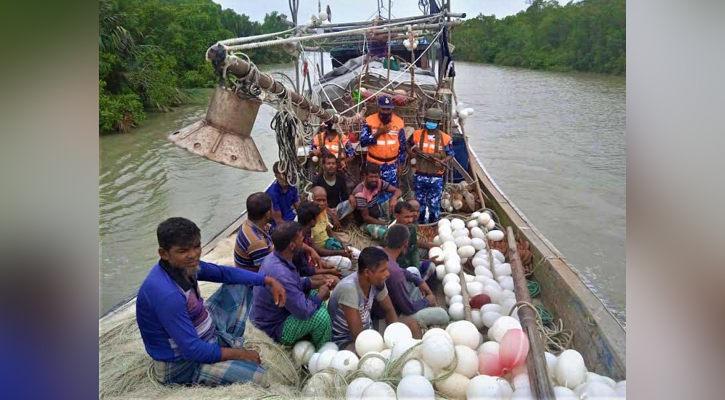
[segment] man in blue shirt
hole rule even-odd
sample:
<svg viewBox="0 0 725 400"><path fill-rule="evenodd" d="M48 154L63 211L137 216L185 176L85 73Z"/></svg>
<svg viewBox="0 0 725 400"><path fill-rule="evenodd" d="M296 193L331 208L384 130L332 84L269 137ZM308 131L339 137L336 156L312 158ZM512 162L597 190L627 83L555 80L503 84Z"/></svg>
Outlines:
<svg viewBox="0 0 725 400"><path fill-rule="evenodd" d="M266 192L272 198L273 206L273 219L271 225L272 230L278 225L285 221L293 221L296 217L295 209L297 208L300 202L297 188L290 185L284 173L280 173L279 162L275 162L273 166L273 171L275 175L276 182L271 185Z"/></svg>
<svg viewBox="0 0 725 400"><path fill-rule="evenodd" d="M258 327L279 343L291 345L309 334L316 350L331 339L331 321L324 302L329 297L332 280L324 276L302 277L293 262L295 254L302 246L303 238L303 228L298 222L293 221L280 224L271 235L275 250L263 261L259 272L268 277L274 277L283 286L288 297L284 307L273 305L274 293L265 287L255 287L250 320Z"/></svg>
<svg viewBox="0 0 725 400"><path fill-rule="evenodd" d="M241 294L240 288L244 285L267 286L272 294L272 302L278 307L283 307L286 300L284 288L274 278L237 268L221 266L201 261L200 230L191 220L176 217L162 222L157 229L160 260L153 268L143 283L138 293L136 308L137 323L147 352L154 361L153 372L156 379L165 384L200 384L213 386L237 382L254 381L266 385L266 370L259 365L261 361L257 351L242 349L244 325L235 320L244 304L240 304ZM209 305L205 308L198 284L198 280L225 283L209 300Z"/></svg>

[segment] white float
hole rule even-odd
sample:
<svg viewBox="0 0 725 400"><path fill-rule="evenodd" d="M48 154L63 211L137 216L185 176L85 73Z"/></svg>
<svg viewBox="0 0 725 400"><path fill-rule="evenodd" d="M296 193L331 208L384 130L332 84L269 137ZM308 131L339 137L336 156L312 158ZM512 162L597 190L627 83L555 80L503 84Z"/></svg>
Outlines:
<svg viewBox="0 0 725 400"><path fill-rule="evenodd" d="M331 359L330 367L334 369L344 375L348 373L357 369L359 361L359 359L357 355L351 351L345 350L341 350Z"/></svg>
<svg viewBox="0 0 725 400"><path fill-rule="evenodd" d="M497 319L489 331L488 334L491 339L496 341L500 343L503 337L508 330L513 329L522 329L521 323L512 317L507 316L503 316Z"/></svg>
<svg viewBox="0 0 725 400"><path fill-rule="evenodd" d="M438 221L437 225L439 228L443 226L446 226L450 227L451 225L451 224L450 220L443 218Z"/></svg>
<svg viewBox="0 0 725 400"><path fill-rule="evenodd" d="M362 393L366 387L373 383L373 380L365 377L360 377L353 380L347 387L345 396L346 400L360 400Z"/></svg>
<svg viewBox="0 0 725 400"><path fill-rule="evenodd" d="M455 372L444 380L435 383L435 388L448 397L454 399L465 399L470 379L458 373Z"/></svg>
<svg viewBox="0 0 725 400"><path fill-rule="evenodd" d="M304 365L308 363L315 352L314 346L311 342L307 341L298 341L294 346L292 351L294 360L297 365Z"/></svg>
<svg viewBox="0 0 725 400"><path fill-rule="evenodd" d="M382 400L387 399L396 400L396 392L391 386L386 383L382 382L373 382L364 389L361 396L361 400Z"/></svg>
<svg viewBox="0 0 725 400"><path fill-rule="evenodd" d="M508 398L510 392L504 389L500 383L500 381L506 382L503 379L486 375L478 375L471 380L467 389L467 400L482 400L501 399Z"/></svg>
<svg viewBox="0 0 725 400"><path fill-rule="evenodd" d="M452 281L451 281L444 285L444 293L448 296L450 297L461 294L461 286L458 282Z"/></svg>
<svg viewBox="0 0 725 400"><path fill-rule="evenodd" d="M484 212L477 218L479 225L484 226L490 222L491 220L491 216L487 213Z"/></svg>
<svg viewBox="0 0 725 400"><path fill-rule="evenodd" d="M493 268L493 272L496 277L505 276L511 276L512 272L510 263L500 263L502 264L494 265Z"/></svg>
<svg viewBox="0 0 725 400"><path fill-rule="evenodd" d="M556 386L553 388L556 400L579 400L579 396L575 392L568 388L561 386Z"/></svg>
<svg viewBox="0 0 725 400"><path fill-rule="evenodd" d="M445 286L446 284L452 281L459 283L460 283L460 279L459 275L452 273L447 273L442 280L442 283L445 288Z"/></svg>
<svg viewBox="0 0 725 400"><path fill-rule="evenodd" d="M480 355L485 353L486 354L492 354L499 355L500 345L498 342L492 341L485 341L478 349L478 354Z"/></svg>
<svg viewBox="0 0 725 400"><path fill-rule="evenodd" d="M315 365L316 372L322 371L330 366L331 362L334 357L338 352L338 351L330 349L331 350L326 350L320 354Z"/></svg>
<svg viewBox="0 0 725 400"><path fill-rule="evenodd" d="M480 265L475 267L475 275L485 277L491 279L493 278L493 274L489 269L482 265ZM475 258L474 261L476 260ZM485 282L480 282L483 283Z"/></svg>
<svg viewBox="0 0 725 400"><path fill-rule="evenodd" d="M438 228L438 234L441 235L446 234L451 235L453 231L450 226L443 226Z"/></svg>
<svg viewBox="0 0 725 400"><path fill-rule="evenodd" d="M435 397L433 385L425 377L418 375L413 375L402 378L398 385L396 394L398 400L428 399L433 400Z"/></svg>
<svg viewBox="0 0 725 400"><path fill-rule="evenodd" d="M471 229L475 227L478 227L479 224L478 221L475 219L472 220L467 222L466 225L467 228Z"/></svg>
<svg viewBox="0 0 725 400"><path fill-rule="evenodd" d="M452 339L440 334L436 334L425 338L423 342L421 351L423 360L432 368L436 370L440 370L451 364L455 357L454 346Z"/></svg>
<svg viewBox="0 0 725 400"><path fill-rule="evenodd" d="M323 345L318 351L318 353L322 353L327 350L332 350L339 351L339 347L333 342L328 342L324 344Z"/></svg>
<svg viewBox="0 0 725 400"><path fill-rule="evenodd" d="M396 342L405 339L412 339L412 333L409 327L403 323L399 322L396 322L386 327L383 337L385 343L388 348L393 348Z"/></svg>
<svg viewBox="0 0 725 400"><path fill-rule="evenodd" d="M482 313L489 312L496 312L501 313L501 310L502 306L498 304L494 303L488 303L490 304L486 304L481 307L481 311Z"/></svg>
<svg viewBox="0 0 725 400"><path fill-rule="evenodd" d="M470 236L473 238L481 239L481 240L485 239L485 234L481 228L479 227L475 227L470 229Z"/></svg>
<svg viewBox="0 0 725 400"><path fill-rule="evenodd" d="M457 230L464 229L465 227L465 223L462 219L456 218L454 218L451 222L451 224L450 225L453 230Z"/></svg>
<svg viewBox="0 0 725 400"><path fill-rule="evenodd" d="M442 248L438 247L434 247L429 250L429 259L430 259L437 263L440 263L444 261L444 252Z"/></svg>
<svg viewBox="0 0 725 400"><path fill-rule="evenodd" d="M463 303L463 299L462 295L454 295L456 296L452 296L449 301L449 305L451 305L457 303Z"/></svg>
<svg viewBox="0 0 725 400"><path fill-rule="evenodd" d="M383 338L377 330L372 329L368 329L362 331L357 337L355 343L355 349L358 355L361 357L370 352L379 352L383 350L385 346Z"/></svg>
<svg viewBox="0 0 725 400"><path fill-rule="evenodd" d="M445 263L446 272L449 273L457 274L460 272L461 268L460 259L452 259Z"/></svg>
<svg viewBox="0 0 725 400"><path fill-rule="evenodd" d="M378 379L382 376L385 369L385 360L378 357L378 355L382 357L382 354L377 352L370 352L366 354L366 356L362 357L358 365L358 369L366 376L372 379Z"/></svg>
<svg viewBox="0 0 725 400"><path fill-rule="evenodd" d="M411 359L405 363L401 371L402 378L403 377L414 375L422 376L431 381L435 376L433 369L425 362L421 360L417 359Z"/></svg>
<svg viewBox="0 0 725 400"><path fill-rule="evenodd" d="M496 259L497 259L502 263L506 262L505 261L505 257L503 253L496 249L492 249L491 252L492 256Z"/></svg>
<svg viewBox="0 0 725 400"><path fill-rule="evenodd" d="M484 325L485 326L490 329L498 319L502 317L502 314L498 312L492 311L488 311L490 312L484 312L482 315L482 321Z"/></svg>
<svg viewBox="0 0 725 400"><path fill-rule="evenodd" d="M472 322L463 320L461 321L457 321L452 323L447 326L446 330L451 336L454 345L464 345L475 350L479 344L479 334L478 330Z"/></svg>
<svg viewBox="0 0 725 400"><path fill-rule="evenodd" d="M452 236L455 238L453 239L460 237L464 237L468 238L470 235L469 231L465 228L457 230L455 230L453 231Z"/></svg>
<svg viewBox="0 0 725 400"><path fill-rule="evenodd" d="M495 227L495 222L492 218L486 225L486 229L489 230L493 230Z"/></svg>
<svg viewBox="0 0 725 400"><path fill-rule="evenodd" d="M317 372L316 365L318 359L320 355L320 353L314 353L311 357L307 365L308 365L308 370L311 375L313 375Z"/></svg>
<svg viewBox="0 0 725 400"><path fill-rule="evenodd" d="M464 245L458 249L458 255L462 258L470 258L474 256L475 252L476 251L474 247L470 245ZM465 238L466 239L470 242L470 240L471 239Z"/></svg>
<svg viewBox="0 0 725 400"><path fill-rule="evenodd" d="M459 321L464 319L464 305L461 303L454 303L450 305L448 312L451 319L451 320L455 321Z"/></svg>
<svg viewBox="0 0 725 400"><path fill-rule="evenodd" d="M575 350L568 349L561 353L557 359L555 375L557 383L570 389L573 389L584 382L587 372L583 358L580 353Z"/></svg>
<svg viewBox="0 0 725 400"><path fill-rule="evenodd" d="M406 359L411 358L417 357L420 352L420 346L414 347L419 343L419 340L411 338L406 339L402 339L396 342L392 349L391 357L391 361L395 361L401 358L409 350L415 347L406 357Z"/></svg>
<svg viewBox="0 0 725 400"><path fill-rule="evenodd" d="M550 378L553 382L555 379L555 372L556 368L557 358L556 356L549 352L545 352L545 357L547 365L547 370Z"/></svg>
<svg viewBox="0 0 725 400"><path fill-rule="evenodd" d="M444 330L445 329L437 328L431 328L424 334L422 340L426 341L426 339L435 335L441 335L452 343L452 339L449 333Z"/></svg>
<svg viewBox="0 0 725 400"><path fill-rule="evenodd" d="M471 378L478 374L478 369L479 363L478 356L475 350L465 345L455 345L455 352L457 359L457 363L455 371L469 378Z"/></svg>
<svg viewBox="0 0 725 400"><path fill-rule="evenodd" d="M513 388L517 390L526 387L530 387L529 377L528 373L524 372L522 373L518 373L520 374L514 376L512 380L512 384Z"/></svg>
<svg viewBox="0 0 725 400"><path fill-rule="evenodd" d="M476 237L473 238L469 240L471 240L471 245L473 246L476 251L478 251L482 250L486 248L486 243L483 239Z"/></svg>
<svg viewBox="0 0 725 400"><path fill-rule="evenodd" d="M471 322L475 325L477 329L481 330L484 326L482 319L482 315L480 311L480 310L473 309L472 311L471 309Z"/></svg>

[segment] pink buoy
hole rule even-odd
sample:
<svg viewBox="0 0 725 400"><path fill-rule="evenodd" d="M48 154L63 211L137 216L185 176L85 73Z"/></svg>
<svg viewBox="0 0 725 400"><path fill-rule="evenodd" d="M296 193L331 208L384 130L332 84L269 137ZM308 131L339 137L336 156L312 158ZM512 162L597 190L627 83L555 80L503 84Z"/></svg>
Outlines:
<svg viewBox="0 0 725 400"><path fill-rule="evenodd" d="M499 360L499 355L492 353L481 353L479 356L479 373L483 375L494 376L502 376L504 375L503 371L504 369Z"/></svg>
<svg viewBox="0 0 725 400"><path fill-rule="evenodd" d="M529 349L529 342L525 333L519 329L510 329L503 337L500 343L499 350L499 360L506 373L521 365L525 362Z"/></svg>

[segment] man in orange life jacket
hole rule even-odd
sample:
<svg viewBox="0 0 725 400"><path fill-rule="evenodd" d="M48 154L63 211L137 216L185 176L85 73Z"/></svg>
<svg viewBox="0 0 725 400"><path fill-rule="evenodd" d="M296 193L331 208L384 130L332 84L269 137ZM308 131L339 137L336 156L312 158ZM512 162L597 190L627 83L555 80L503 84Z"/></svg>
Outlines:
<svg viewBox="0 0 725 400"><path fill-rule="evenodd" d="M322 124L320 132L313 137L313 142L310 149L310 154L321 158L323 154L323 147L337 157L338 161L342 162L344 167L344 162L348 159L354 156L354 151L346 135L342 133L339 126L331 121L328 121Z"/></svg>
<svg viewBox="0 0 725 400"><path fill-rule="evenodd" d="M406 151L406 143L404 127L404 121L392 112L394 106L391 96L383 95L378 100L379 112L367 117L360 136L361 147L368 147L367 162L379 165L381 178L394 187L398 187L398 167L405 161ZM383 202L389 198L391 194L387 193L379 200Z"/></svg>
<svg viewBox="0 0 725 400"><path fill-rule="evenodd" d="M451 137L439 129L443 116L442 110L435 108L431 108L426 111L424 128L415 131L408 140L409 148L409 156L414 157L413 147L428 155L427 159L420 156L416 158L414 181L415 196L420 205L419 224L438 222L440 212L440 206L443 188L443 177L444 169L442 164L448 164L454 155ZM429 214L426 219L426 210Z"/></svg>

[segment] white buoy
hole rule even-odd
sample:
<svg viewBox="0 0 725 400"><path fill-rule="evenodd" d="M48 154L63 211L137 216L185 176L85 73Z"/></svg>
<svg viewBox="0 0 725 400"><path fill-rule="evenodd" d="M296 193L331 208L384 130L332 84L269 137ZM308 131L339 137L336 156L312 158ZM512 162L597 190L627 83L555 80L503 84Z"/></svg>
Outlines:
<svg viewBox="0 0 725 400"><path fill-rule="evenodd" d="M513 329L517 329L522 330L522 326L517 320L512 317L507 316L499 317L491 328L488 333L490 338L500 343L504 336L508 330Z"/></svg>
<svg viewBox="0 0 725 400"><path fill-rule="evenodd" d="M396 400L396 393L394 389L388 384L383 382L373 382L364 389L361 396L361 400Z"/></svg>
<svg viewBox="0 0 725 400"><path fill-rule="evenodd" d="M433 400L435 396L433 385L425 377L418 375L411 375L403 378L399 383L397 389L397 399L400 400L426 399Z"/></svg>
<svg viewBox="0 0 725 400"><path fill-rule="evenodd" d="M459 283L460 283L460 279L459 275L452 273L448 273L443 277L442 282L442 283L445 288L445 285L452 281Z"/></svg>
<svg viewBox="0 0 725 400"><path fill-rule="evenodd" d="M395 361L401 358L407 352L411 350L406 357L406 359L413 358L417 357L420 352L420 346L414 347L419 344L419 340L411 338L403 339L396 342L392 349L391 358L392 361Z"/></svg>
<svg viewBox="0 0 725 400"><path fill-rule="evenodd" d="M346 400L360 400L362 393L367 386L373 383L373 380L365 377L360 377L353 380L348 386L346 392Z"/></svg>
<svg viewBox="0 0 725 400"><path fill-rule="evenodd" d="M456 230L465 229L465 223L462 219L456 218L454 218L451 222L451 227L454 231Z"/></svg>
<svg viewBox="0 0 725 400"><path fill-rule="evenodd" d="M339 351L339 347L333 342L328 342L324 344L323 345L318 351L318 353L322 353L327 350L332 350Z"/></svg>
<svg viewBox="0 0 725 400"><path fill-rule="evenodd" d="M308 370L310 374L310 375L314 375L317 371L316 367L317 359L319 358L320 354L318 353L314 353L311 357L307 365L308 365Z"/></svg>
<svg viewBox="0 0 725 400"><path fill-rule="evenodd" d="M498 342L492 341L486 341L479 346L478 350L478 354L480 355L485 353L488 354L493 354L497 355L499 354L500 346Z"/></svg>
<svg viewBox="0 0 725 400"><path fill-rule="evenodd" d="M440 334L436 334L426 338L423 342L421 351L423 360L435 370L440 370L451 364L455 356L454 345L451 338L448 338Z"/></svg>
<svg viewBox="0 0 725 400"><path fill-rule="evenodd" d="M297 365L303 365L307 364L310 360L313 354L315 354L314 346L311 342L307 341L298 341L294 346L292 351L294 360Z"/></svg>
<svg viewBox="0 0 725 400"><path fill-rule="evenodd" d="M478 227L471 228L470 235L472 238L485 239L485 234L482 229Z"/></svg>
<svg viewBox="0 0 725 400"><path fill-rule="evenodd" d="M454 345L464 345L475 350L479 344L479 335L478 330L472 322L464 320L458 321L452 323L447 326L446 330L450 335L453 340Z"/></svg>
<svg viewBox="0 0 725 400"><path fill-rule="evenodd" d="M385 361L377 356L379 355L382 357L381 353L374 352L370 352L366 354L366 356L362 357L358 365L358 369L366 376L372 379L379 379L383 374L386 366Z"/></svg>
<svg viewBox="0 0 725 400"><path fill-rule="evenodd" d="M435 388L446 396L453 399L465 399L467 390L470 380L470 379L459 373L454 372L454 373L444 380L435 383Z"/></svg>
<svg viewBox="0 0 725 400"><path fill-rule="evenodd" d="M575 350L568 349L561 353L557 359L555 375L557 383L570 389L573 389L584 382L587 370L583 358L580 353Z"/></svg>
<svg viewBox="0 0 725 400"><path fill-rule="evenodd" d="M454 303L450 305L448 312L451 319L451 320L455 321L459 321L463 319L464 317L464 305L461 303Z"/></svg>
<svg viewBox="0 0 725 400"><path fill-rule="evenodd" d="M475 350L467 346L461 345L455 345L455 352L457 359L457 363L455 371L469 378L471 378L478 374L478 369L479 363L478 356Z"/></svg>
<svg viewBox="0 0 725 400"><path fill-rule="evenodd" d="M318 372L330 367L331 362L334 357L339 351L333 350L326 350L320 354L315 365Z"/></svg>
<svg viewBox="0 0 725 400"><path fill-rule="evenodd" d="M401 373L402 377L413 375L417 375L422 376L429 380L434 379L435 373L429 365L423 361L418 359L411 359L406 362L402 368Z"/></svg>
<svg viewBox="0 0 725 400"><path fill-rule="evenodd" d="M379 352L383 350L385 345L383 338L377 330L372 329L368 329L362 331L357 337L355 343L355 349L358 355L361 357L370 352Z"/></svg>
<svg viewBox="0 0 725 400"><path fill-rule="evenodd" d="M359 361L359 359L357 355L351 351L345 350L341 350L335 355L331 361L330 366L337 371L344 375L348 373L357 369Z"/></svg>
<svg viewBox="0 0 725 400"><path fill-rule="evenodd" d="M396 322L386 327L383 335L385 344L388 348L392 348L397 341L405 339L412 339L412 333L409 327L403 323L399 322Z"/></svg>

